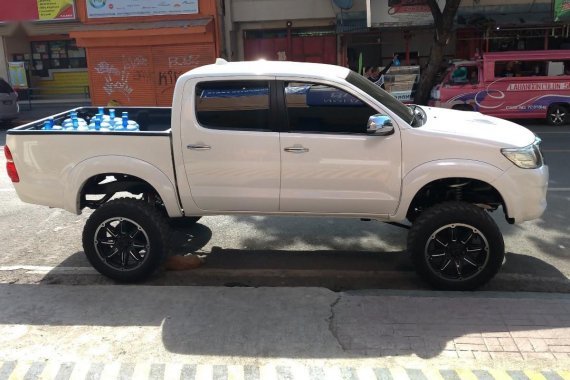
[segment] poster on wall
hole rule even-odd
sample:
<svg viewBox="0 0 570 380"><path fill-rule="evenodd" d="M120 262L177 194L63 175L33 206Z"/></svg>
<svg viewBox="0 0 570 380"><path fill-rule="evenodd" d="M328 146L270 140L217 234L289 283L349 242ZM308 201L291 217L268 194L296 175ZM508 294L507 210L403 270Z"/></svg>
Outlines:
<svg viewBox="0 0 570 380"><path fill-rule="evenodd" d="M367 2L367 27L397 27L431 25L433 24L433 18L427 0L371 0ZM441 10L445 5L445 0L437 0Z"/></svg>
<svg viewBox="0 0 570 380"><path fill-rule="evenodd" d="M74 0L19 0L16 7L13 2L7 1L0 1L0 14L3 21L46 21L76 19Z"/></svg>
<svg viewBox="0 0 570 380"><path fill-rule="evenodd" d="M562 21L566 21L570 20L570 0L554 0L553 2L554 20L555 22Z"/></svg>
<svg viewBox="0 0 570 380"><path fill-rule="evenodd" d="M194 14L198 13L198 0L86 0L88 18L128 17L167 15Z"/></svg>
<svg viewBox="0 0 570 380"><path fill-rule="evenodd" d="M10 84L16 89L24 89L28 88L26 73L25 64L24 62L9 62L8 64Z"/></svg>

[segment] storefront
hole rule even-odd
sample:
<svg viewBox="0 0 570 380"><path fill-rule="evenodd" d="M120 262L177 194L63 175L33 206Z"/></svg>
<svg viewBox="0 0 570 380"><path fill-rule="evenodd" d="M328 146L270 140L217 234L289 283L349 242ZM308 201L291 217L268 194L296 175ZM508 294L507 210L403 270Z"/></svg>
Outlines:
<svg viewBox="0 0 570 380"><path fill-rule="evenodd" d="M172 9L168 7L156 8L157 1L141 0L136 7L128 6L129 2L124 0L115 0L113 9L94 7L97 1L81 2L78 6L79 15L86 25L69 33L81 48L85 48L88 68L91 98L94 105L114 104L135 106L169 106L172 102L172 95L177 78L190 69L214 62L219 53L216 9L214 0L203 0L185 1L183 5Z"/></svg>
<svg viewBox="0 0 570 380"><path fill-rule="evenodd" d="M17 8L6 4L0 5L0 13L4 22L0 28L0 34L3 40L2 48L6 66L1 68L0 72L3 77L8 70L8 67L21 66L24 72L15 85L13 78L9 78L19 90L21 97L34 96L35 99L55 99L76 96L88 99L88 83L86 54L84 49L77 46L74 40L70 38L69 31L80 26L80 22L76 20L76 8L73 1L64 3L53 1L22 0Z"/></svg>

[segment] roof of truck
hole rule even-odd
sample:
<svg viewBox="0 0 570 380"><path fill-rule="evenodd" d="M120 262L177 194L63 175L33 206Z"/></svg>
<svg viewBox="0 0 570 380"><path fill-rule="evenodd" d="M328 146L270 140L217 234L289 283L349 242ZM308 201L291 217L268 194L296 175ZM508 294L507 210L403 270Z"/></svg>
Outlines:
<svg viewBox="0 0 570 380"><path fill-rule="evenodd" d="M346 78L350 70L341 66L325 64L283 61L267 61L263 60L253 61L228 62L222 59L218 58L216 63L199 67L188 72L183 76L227 76L250 75L289 75L319 77L333 77Z"/></svg>

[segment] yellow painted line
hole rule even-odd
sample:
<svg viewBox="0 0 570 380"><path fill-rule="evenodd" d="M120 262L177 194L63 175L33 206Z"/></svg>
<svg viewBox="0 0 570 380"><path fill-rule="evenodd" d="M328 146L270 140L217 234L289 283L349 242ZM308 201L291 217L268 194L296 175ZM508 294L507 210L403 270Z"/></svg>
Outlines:
<svg viewBox="0 0 570 380"><path fill-rule="evenodd" d="M39 379L46 380L54 380L59 371L61 366L61 363L57 361L48 361L42 372L42 373L39 377Z"/></svg>
<svg viewBox="0 0 570 380"><path fill-rule="evenodd" d="M540 372L529 370L523 370L524 374L531 380L547 380Z"/></svg>
<svg viewBox="0 0 570 380"><path fill-rule="evenodd" d="M461 380L478 380L477 376L470 370L468 369L457 369L455 370Z"/></svg>
<svg viewBox="0 0 570 380"><path fill-rule="evenodd" d="M570 380L570 371L565 371L561 370L559 371L555 371L557 374L565 380Z"/></svg>
<svg viewBox="0 0 570 380"><path fill-rule="evenodd" d="M105 364L101 373L100 379L117 379L119 375L121 364L120 362L112 362L108 364Z"/></svg>
<svg viewBox="0 0 570 380"><path fill-rule="evenodd" d="M23 380L27 372L31 366L31 363L20 362L18 361L15 368L14 369L11 374L8 378L8 380Z"/></svg>
<svg viewBox="0 0 570 380"><path fill-rule="evenodd" d="M198 380L211 380L213 377L213 366L211 365L197 365L196 370L196 374L195 379Z"/></svg>
<svg viewBox="0 0 570 380"><path fill-rule="evenodd" d="M324 370L325 377L324 378L328 380L342 380L342 375L339 367L325 367Z"/></svg>
<svg viewBox="0 0 570 380"><path fill-rule="evenodd" d="M183 365L184 364L178 363L169 363L165 365L164 379L179 379L181 376Z"/></svg>
<svg viewBox="0 0 570 380"><path fill-rule="evenodd" d="M429 380L445 380L441 373L439 369L431 368L426 368L422 370L422 371Z"/></svg>
<svg viewBox="0 0 570 380"><path fill-rule="evenodd" d="M356 369L357 377L360 380L376 380L377 378L372 368L368 367L361 367Z"/></svg>
<svg viewBox="0 0 570 380"><path fill-rule="evenodd" d="M148 379L150 374L151 366L149 362L138 362L140 363L136 363L131 378L134 379Z"/></svg>
<svg viewBox="0 0 570 380"><path fill-rule="evenodd" d="M90 362L80 361L74 363L74 367L69 379L70 380L85 380L91 365Z"/></svg>
<svg viewBox="0 0 570 380"><path fill-rule="evenodd" d="M508 374L506 371L502 370L492 369L493 370L489 370L489 372L494 379L499 380L512 380L512 379Z"/></svg>
<svg viewBox="0 0 570 380"><path fill-rule="evenodd" d="M244 366L230 365L228 367L227 365L228 375L228 380L245 380L244 377L245 377L243 367ZM165 379L172 379L172 377L166 377L165 375Z"/></svg>
<svg viewBox="0 0 570 380"><path fill-rule="evenodd" d="M409 377L407 373L404 368L398 367L394 368L389 368L390 371L394 380L409 380Z"/></svg>
<svg viewBox="0 0 570 380"><path fill-rule="evenodd" d="M305 366L301 365L291 365L291 372L293 379L298 380L310 380L310 377L309 368Z"/></svg>

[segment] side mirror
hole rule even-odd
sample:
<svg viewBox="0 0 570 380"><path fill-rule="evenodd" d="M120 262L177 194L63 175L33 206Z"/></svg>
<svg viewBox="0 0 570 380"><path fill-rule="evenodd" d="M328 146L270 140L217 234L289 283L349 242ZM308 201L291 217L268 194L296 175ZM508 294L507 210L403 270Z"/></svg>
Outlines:
<svg viewBox="0 0 570 380"><path fill-rule="evenodd" d="M383 136L390 135L394 133L394 127L392 121L389 116L377 114L370 117L367 124L367 134L374 135Z"/></svg>

